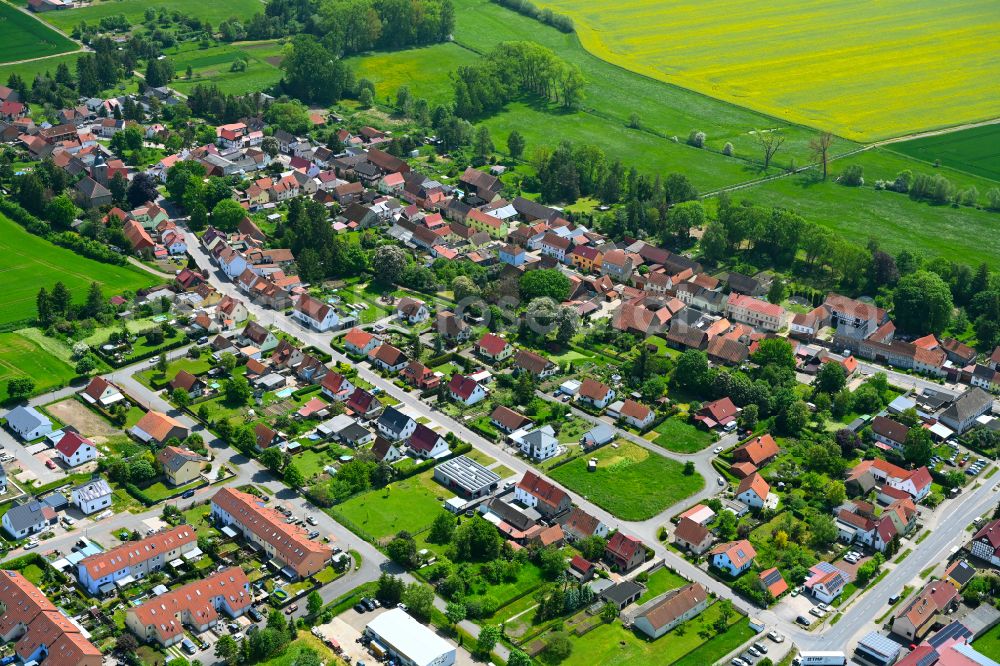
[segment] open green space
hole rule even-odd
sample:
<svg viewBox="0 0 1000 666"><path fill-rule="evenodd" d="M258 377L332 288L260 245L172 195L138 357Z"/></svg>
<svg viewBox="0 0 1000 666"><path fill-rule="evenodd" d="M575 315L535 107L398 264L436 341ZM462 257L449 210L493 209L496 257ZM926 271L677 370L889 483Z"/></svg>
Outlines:
<svg viewBox="0 0 1000 666"><path fill-rule="evenodd" d="M542 0L540 6L571 16L585 49L600 58L636 72L797 123L821 128L864 141L995 117L997 109L989 87L975 84L1000 77L1000 62L993 56L993 42L1000 20L990 0L967 0L945 6L933 0L917 0L907 3L905 12L890 3L776 0L765 5L747 0L717 0L679 5L645 0L623 4L609 0Z"/></svg>
<svg viewBox="0 0 1000 666"><path fill-rule="evenodd" d="M429 528L435 516L442 510L442 502L455 495L433 480L433 470L429 471L391 484L383 488L356 496L336 506L336 510L372 536L379 539L394 535L403 529L413 533Z"/></svg>
<svg viewBox="0 0 1000 666"><path fill-rule="evenodd" d="M207 2L200 0L159 0L153 4L139 0L99 0L85 7L62 11L48 12L43 15L44 19L59 28L68 31L83 21L92 24L99 23L102 18L122 14L133 26L143 22L145 11L149 7L165 9L178 12L185 16L197 18L215 25L224 20L234 17L246 22L253 15L263 11L263 5L257 0L228 0L224 2Z"/></svg>
<svg viewBox="0 0 1000 666"><path fill-rule="evenodd" d="M665 420L655 428L654 432L658 433L653 442L671 451L682 453L695 453L707 447L715 441L711 433L703 431L675 416Z"/></svg>
<svg viewBox="0 0 1000 666"><path fill-rule="evenodd" d="M647 589L640 597L637 603L642 604L668 591L681 587L687 583L685 579L668 568L662 567L649 576L645 583Z"/></svg>
<svg viewBox="0 0 1000 666"><path fill-rule="evenodd" d="M215 84L225 94L242 94L267 90L281 79L282 73L278 66L282 57L282 46L277 40L240 42L201 49L189 43L167 51L179 76L171 85L185 94L198 84ZM243 61L246 65L245 69L234 71L232 65L238 61ZM192 67L192 78L186 78L186 68Z"/></svg>
<svg viewBox="0 0 1000 666"><path fill-rule="evenodd" d="M994 269L1000 267L1000 235L993 233L1000 222L1000 214L968 207L939 206L911 200L906 194L874 190L874 182L879 179L893 181L898 173L907 169L917 173L946 176L960 191L975 185L983 199L988 190L997 185L993 181L945 167L934 169L931 165L916 161L881 147L838 160L830 164L831 178L823 182L814 169L774 180L735 192L734 199L787 208L798 213L808 221L815 222L859 243L875 237L883 248L895 252L903 249L973 265L985 262ZM854 163L863 167L865 184L860 187L847 187L837 183L832 178Z"/></svg>
<svg viewBox="0 0 1000 666"><path fill-rule="evenodd" d="M982 634L973 641L972 646L979 652L985 656L995 660L1000 658L1000 625L996 625L986 632Z"/></svg>
<svg viewBox="0 0 1000 666"><path fill-rule="evenodd" d="M260 666L292 666L296 664L303 650L308 648L317 652L322 663L329 664L336 664L341 662L328 647L319 639L307 632L299 630L297 639L289 644L284 652L266 661L258 662Z"/></svg>
<svg viewBox="0 0 1000 666"><path fill-rule="evenodd" d="M134 377L146 386L151 386L155 388L161 388L163 383L171 381L179 372L183 370L195 375L200 375L208 371L212 366L207 355L198 359L186 357L179 358L169 363L165 372L161 372L154 367L148 370L136 373Z"/></svg>
<svg viewBox="0 0 1000 666"><path fill-rule="evenodd" d="M153 501L161 501L180 494L187 490L199 487L202 483L200 479L181 486L175 486L164 480L160 480L142 489L145 494Z"/></svg>
<svg viewBox="0 0 1000 666"><path fill-rule="evenodd" d="M75 63L82 53L69 53L27 62L0 65L0 81L6 84L12 74L16 74L28 83L32 82L36 75L48 73L53 77L59 64L65 62L71 71L75 71Z"/></svg>
<svg viewBox="0 0 1000 666"><path fill-rule="evenodd" d="M628 664L632 666L664 666L677 663L705 665L716 662L752 635L745 617L734 614L727 630L718 635L713 625L719 618L718 604L714 604L699 615L654 641L648 641L644 636L625 629L618 621L600 626L581 637L573 639L573 651L570 657L562 663L566 666L598 666L606 664ZM697 659L693 659L695 653L699 653Z"/></svg>
<svg viewBox="0 0 1000 666"><path fill-rule="evenodd" d="M607 445L592 456L598 460L597 471L589 472L587 468L588 455L549 471L552 478L623 520L637 521L651 518L670 506L693 494L704 487L704 479L696 473L689 476L683 474L683 465L677 461L654 454L633 443L624 443L615 448Z"/></svg>
<svg viewBox="0 0 1000 666"><path fill-rule="evenodd" d="M475 55L453 43L443 43L409 50L376 53L371 55L350 58L346 61L354 71L357 79L366 78L375 84L376 99L394 104L396 92L400 86L404 85L428 100L432 108L439 104L449 104L453 99L453 89L447 74L468 62Z"/></svg>
<svg viewBox="0 0 1000 666"><path fill-rule="evenodd" d="M1000 181L1000 124L994 124L892 144L891 149L932 164L936 162L959 171L965 172Z"/></svg>
<svg viewBox="0 0 1000 666"><path fill-rule="evenodd" d="M6 298L0 317L0 324L35 318L36 295L40 287L50 290L57 281L63 281L72 293L76 302L82 302L91 282L98 281L107 297L128 290L134 290L152 285L156 281L153 276L127 266L116 266L96 261L79 255L69 250L56 246L42 238L30 234L6 216L0 215L0 251L7 258L0 274L0 286Z"/></svg>
<svg viewBox="0 0 1000 666"><path fill-rule="evenodd" d="M35 392L40 393L64 385L76 376L74 369L67 363L41 347L37 342L21 335L17 332L0 333L0 402L8 397L6 387L7 381L16 377L29 377L35 381Z"/></svg>
<svg viewBox="0 0 1000 666"><path fill-rule="evenodd" d="M75 50L79 47L74 42L28 14L5 2L0 2L0 41L3 45L2 56L3 62L8 62L55 55Z"/></svg>

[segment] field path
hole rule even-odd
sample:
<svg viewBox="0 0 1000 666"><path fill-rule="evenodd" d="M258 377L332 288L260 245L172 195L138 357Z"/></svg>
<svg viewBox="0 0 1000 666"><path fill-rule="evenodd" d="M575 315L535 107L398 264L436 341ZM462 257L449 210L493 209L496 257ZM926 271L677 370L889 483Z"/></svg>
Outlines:
<svg viewBox="0 0 1000 666"><path fill-rule="evenodd" d="M1000 124L1000 117L998 117L978 122L969 123L932 130L923 131L883 140L866 145L865 149L883 146L895 143L935 136L991 125Z"/></svg>
<svg viewBox="0 0 1000 666"><path fill-rule="evenodd" d="M62 57L78 53L90 51L90 48L82 47L77 50L45 56L41 56L33 58L2 62L0 66L14 65L38 61Z"/></svg>
<svg viewBox="0 0 1000 666"><path fill-rule="evenodd" d="M131 256L127 257L130 264L138 268L159 278L170 281L174 280L174 276L163 272L149 266L143 263L136 258Z"/></svg>

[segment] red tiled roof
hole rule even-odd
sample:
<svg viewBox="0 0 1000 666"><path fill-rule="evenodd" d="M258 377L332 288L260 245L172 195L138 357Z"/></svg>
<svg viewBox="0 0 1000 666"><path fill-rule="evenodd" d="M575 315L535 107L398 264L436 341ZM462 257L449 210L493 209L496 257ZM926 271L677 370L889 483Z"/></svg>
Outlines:
<svg viewBox="0 0 1000 666"><path fill-rule="evenodd" d="M80 564L86 568L92 580L96 580L122 570L128 567L133 567L160 554L174 550L197 541L197 533L191 526L184 524L136 541L123 543L109 550L91 555L83 559Z"/></svg>

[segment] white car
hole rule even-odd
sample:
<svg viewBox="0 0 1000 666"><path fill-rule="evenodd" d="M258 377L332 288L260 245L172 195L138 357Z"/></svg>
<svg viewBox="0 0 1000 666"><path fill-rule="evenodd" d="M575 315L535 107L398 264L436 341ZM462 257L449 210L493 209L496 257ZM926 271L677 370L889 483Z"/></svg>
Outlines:
<svg viewBox="0 0 1000 666"><path fill-rule="evenodd" d="M819 602L818 607L821 611L827 612L830 610L830 606L826 603L820 603Z"/></svg>
<svg viewBox="0 0 1000 666"><path fill-rule="evenodd" d="M39 544L37 540L30 540L24 547L25 550L29 550L37 547Z"/></svg>
<svg viewBox="0 0 1000 666"><path fill-rule="evenodd" d="M768 638L776 643L782 643L784 639L784 636L775 630L770 630L767 635Z"/></svg>
<svg viewBox="0 0 1000 666"><path fill-rule="evenodd" d="M725 485L725 481L722 477L718 477L717 480L717 482L719 486L723 486Z"/></svg>
<svg viewBox="0 0 1000 666"><path fill-rule="evenodd" d="M713 451L714 454L718 454L722 452L723 448L724 447L718 446L714 448Z"/></svg>

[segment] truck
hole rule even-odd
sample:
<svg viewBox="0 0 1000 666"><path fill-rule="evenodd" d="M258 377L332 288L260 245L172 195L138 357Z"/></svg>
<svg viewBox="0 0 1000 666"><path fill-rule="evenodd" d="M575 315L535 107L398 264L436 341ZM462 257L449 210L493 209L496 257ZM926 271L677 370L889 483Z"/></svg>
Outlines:
<svg viewBox="0 0 1000 666"><path fill-rule="evenodd" d="M802 651L793 661L793 666L846 666L847 662L847 658L844 652L840 651Z"/></svg>

